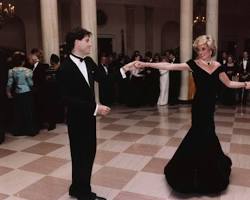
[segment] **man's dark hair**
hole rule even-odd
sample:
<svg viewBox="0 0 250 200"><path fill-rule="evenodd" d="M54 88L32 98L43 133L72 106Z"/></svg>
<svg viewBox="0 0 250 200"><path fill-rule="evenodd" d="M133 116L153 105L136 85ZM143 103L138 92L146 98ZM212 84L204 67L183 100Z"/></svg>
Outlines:
<svg viewBox="0 0 250 200"><path fill-rule="evenodd" d="M42 60L43 59L43 55L42 50L37 48L33 48L30 52L31 54L36 55L39 60Z"/></svg>
<svg viewBox="0 0 250 200"><path fill-rule="evenodd" d="M59 56L58 56L55 54L51 54L50 60L50 64L58 64L60 60Z"/></svg>
<svg viewBox="0 0 250 200"><path fill-rule="evenodd" d="M30 52L32 54L39 54L40 52L41 51L37 48L32 48Z"/></svg>
<svg viewBox="0 0 250 200"><path fill-rule="evenodd" d="M153 55L151 51L147 51L145 54L145 58L146 57L152 58Z"/></svg>
<svg viewBox="0 0 250 200"><path fill-rule="evenodd" d="M172 49L169 50L169 55L177 56L176 55L176 54L174 50Z"/></svg>
<svg viewBox="0 0 250 200"><path fill-rule="evenodd" d="M84 38L86 36L91 36L92 33L89 31L85 29L80 27L77 27L75 28L66 35L66 48L68 53L69 53L73 50L75 42L75 40L80 40Z"/></svg>

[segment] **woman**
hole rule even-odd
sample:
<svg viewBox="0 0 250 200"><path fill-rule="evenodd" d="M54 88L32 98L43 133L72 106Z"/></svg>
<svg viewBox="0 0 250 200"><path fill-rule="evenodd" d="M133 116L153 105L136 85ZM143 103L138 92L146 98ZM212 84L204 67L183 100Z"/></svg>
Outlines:
<svg viewBox="0 0 250 200"><path fill-rule="evenodd" d="M144 88L145 82L145 76L143 73L143 69L139 69L135 68L130 72L128 84L128 99L127 105L131 107L137 107L141 106L144 102L143 101L142 102L145 91L145 86ZM138 61L142 60L142 57L139 52L138 53L136 50L131 59L131 61Z"/></svg>
<svg viewBox="0 0 250 200"><path fill-rule="evenodd" d="M14 98L14 115L13 124L11 132L16 136L20 136L27 135L34 136L37 132L34 127L35 127L33 113L33 102L32 96L31 89L33 85L32 76L32 70L28 69L29 68L24 67L25 61L25 54L22 52L15 52L12 59L13 64L13 68L9 70L7 86L6 90L8 98ZM11 91L14 91L15 95L12 94Z"/></svg>
<svg viewBox="0 0 250 200"><path fill-rule="evenodd" d="M167 70L159 70L160 72L160 94L158 100L157 105L162 106L167 105L168 101L169 82L169 71ZM162 62L167 62L167 57L163 57L162 60Z"/></svg>
<svg viewBox="0 0 250 200"><path fill-rule="evenodd" d="M196 93L193 100L192 107L192 126L185 137L172 158L166 166L164 171L167 180L169 184L175 191L183 193L217 193L226 189L229 183L229 179L232 163L229 157L224 154L221 147L215 132L214 116L217 88L220 81L228 87L233 88L250 88L250 82L235 82L230 80L224 71L224 68L220 66L220 63L212 59L215 54L216 46L215 48L214 40L209 35L202 35L194 41L193 47L198 56L195 60L190 60L186 63L173 64L167 63L147 63L139 62L135 65L138 67L150 67L168 70L188 70L192 71L196 87Z"/></svg>

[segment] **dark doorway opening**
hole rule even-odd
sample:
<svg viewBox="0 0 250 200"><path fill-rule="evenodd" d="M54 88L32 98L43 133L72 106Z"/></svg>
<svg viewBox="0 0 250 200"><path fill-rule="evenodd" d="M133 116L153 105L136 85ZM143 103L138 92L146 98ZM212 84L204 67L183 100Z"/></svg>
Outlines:
<svg viewBox="0 0 250 200"><path fill-rule="evenodd" d="M109 55L113 53L112 38L98 38L98 56L100 56L104 54L107 55Z"/></svg>

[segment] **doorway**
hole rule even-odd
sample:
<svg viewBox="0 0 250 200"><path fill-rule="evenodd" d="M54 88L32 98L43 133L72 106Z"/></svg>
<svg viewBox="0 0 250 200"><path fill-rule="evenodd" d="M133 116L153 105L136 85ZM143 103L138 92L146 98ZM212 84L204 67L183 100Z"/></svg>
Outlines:
<svg viewBox="0 0 250 200"><path fill-rule="evenodd" d="M113 53L112 38L98 38L98 56L100 56L104 54L107 55L109 55Z"/></svg>

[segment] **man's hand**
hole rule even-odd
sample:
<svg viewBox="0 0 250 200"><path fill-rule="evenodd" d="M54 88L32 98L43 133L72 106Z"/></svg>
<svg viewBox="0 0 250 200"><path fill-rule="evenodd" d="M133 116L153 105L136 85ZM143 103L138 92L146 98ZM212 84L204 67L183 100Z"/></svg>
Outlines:
<svg viewBox="0 0 250 200"><path fill-rule="evenodd" d="M146 62L136 61L135 63L135 67L138 68L144 68L148 65L147 64Z"/></svg>
<svg viewBox="0 0 250 200"><path fill-rule="evenodd" d="M100 115L104 116L108 114L109 113L111 109L108 107L104 105L98 105L97 114Z"/></svg>
<svg viewBox="0 0 250 200"><path fill-rule="evenodd" d="M134 70L135 68L135 63L138 61L134 61L132 62L131 62L123 66L122 68L125 72Z"/></svg>

